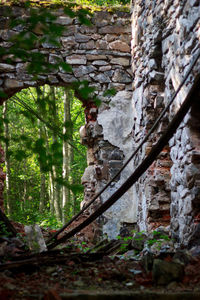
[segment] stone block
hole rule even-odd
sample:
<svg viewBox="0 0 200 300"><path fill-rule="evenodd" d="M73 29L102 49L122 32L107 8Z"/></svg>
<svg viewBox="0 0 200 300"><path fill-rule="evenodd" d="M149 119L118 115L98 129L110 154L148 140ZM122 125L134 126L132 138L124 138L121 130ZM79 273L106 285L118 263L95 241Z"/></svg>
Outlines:
<svg viewBox="0 0 200 300"><path fill-rule="evenodd" d="M83 34L87 34L96 33L97 31L97 27L95 26L89 26L81 25L79 31Z"/></svg>
<svg viewBox="0 0 200 300"><path fill-rule="evenodd" d="M48 79L50 83L54 84L59 83L59 81L56 76L50 75L48 75Z"/></svg>
<svg viewBox="0 0 200 300"><path fill-rule="evenodd" d="M90 65L91 66L80 66L77 68L73 68L73 72L76 77L81 77L87 74L89 74L96 70L96 68L95 67Z"/></svg>
<svg viewBox="0 0 200 300"><path fill-rule="evenodd" d="M81 179L81 184L86 184L84 183L90 182L95 180L95 166L93 165L91 165L86 168L84 173Z"/></svg>
<svg viewBox="0 0 200 300"><path fill-rule="evenodd" d="M184 275L184 266L181 264L173 262L169 262L158 259L155 259L153 265L152 276L153 274L153 280L156 284L161 285L166 285L173 281L181 281Z"/></svg>
<svg viewBox="0 0 200 300"><path fill-rule="evenodd" d="M74 37L61 37L61 42L63 46L65 49L69 49L73 48L76 44L75 39Z"/></svg>
<svg viewBox="0 0 200 300"><path fill-rule="evenodd" d="M164 73L158 72L154 70L150 72L149 75L149 83L153 84L157 84L161 83L160 84L164 82Z"/></svg>
<svg viewBox="0 0 200 300"><path fill-rule="evenodd" d="M109 49L109 45L106 41L102 40L100 40L96 42L96 49L99 49L104 50Z"/></svg>
<svg viewBox="0 0 200 300"><path fill-rule="evenodd" d="M4 85L5 83L5 88L8 89L22 88L24 86L23 82L15 80L16 79L6 79Z"/></svg>
<svg viewBox="0 0 200 300"><path fill-rule="evenodd" d="M105 66L101 66L99 69L99 71L103 72L111 70L111 66L109 65Z"/></svg>
<svg viewBox="0 0 200 300"><path fill-rule="evenodd" d="M90 74L91 77L96 81L102 83L110 83L111 82L110 78L106 76L103 74L97 74L99 75L93 74L94 75Z"/></svg>
<svg viewBox="0 0 200 300"><path fill-rule="evenodd" d="M106 61L100 60L96 60L98 61L94 61L92 64L96 66L104 66L108 65L108 62Z"/></svg>
<svg viewBox="0 0 200 300"><path fill-rule="evenodd" d="M72 36L76 33L77 33L78 28L77 25L69 25L71 26L67 26L67 29L63 31L62 35L65 36Z"/></svg>
<svg viewBox="0 0 200 300"><path fill-rule="evenodd" d="M112 26L108 25L110 26L106 26L99 29L99 33L102 34L114 34L112 33L116 34L127 33L131 33L131 28L129 26L123 27L125 26L120 26L114 25Z"/></svg>
<svg viewBox="0 0 200 300"><path fill-rule="evenodd" d="M75 33L75 41L77 42L84 43L89 41L90 40L90 36L88 36L84 34L77 33L76 35Z"/></svg>
<svg viewBox="0 0 200 300"><path fill-rule="evenodd" d="M9 64L1 63L0 64L0 72L4 73L5 72L11 72L15 70L15 66Z"/></svg>
<svg viewBox="0 0 200 300"><path fill-rule="evenodd" d="M71 25L73 23L73 19L69 17L65 16L59 16L55 21L55 23L62 25Z"/></svg>
<svg viewBox="0 0 200 300"><path fill-rule="evenodd" d="M110 49L122 52L130 52L130 46L126 43L119 40L115 41L114 41L109 44L109 47Z"/></svg>
<svg viewBox="0 0 200 300"><path fill-rule="evenodd" d="M90 54L86 55L87 60L92 61L100 60L104 60L108 58L107 57L106 55L95 55Z"/></svg>
<svg viewBox="0 0 200 300"><path fill-rule="evenodd" d="M117 69L114 74L113 79L112 77L113 82L126 83L130 83L132 81L131 77L127 74L128 73L122 70L118 69Z"/></svg>
<svg viewBox="0 0 200 300"><path fill-rule="evenodd" d="M117 57L119 58L112 58L110 61L111 64L114 64L124 66L130 66L130 59L125 58L121 57Z"/></svg>
<svg viewBox="0 0 200 300"><path fill-rule="evenodd" d="M74 55L66 57L66 62L72 65L86 65L87 61L86 57L85 57L81 55Z"/></svg>
<svg viewBox="0 0 200 300"><path fill-rule="evenodd" d="M79 49L87 50L92 49L96 48L95 47L95 42L92 40L90 40L90 41L86 43L82 43L80 44Z"/></svg>
<svg viewBox="0 0 200 300"><path fill-rule="evenodd" d="M73 75L61 73L58 73L59 77L66 83L71 83L77 81L77 80Z"/></svg>

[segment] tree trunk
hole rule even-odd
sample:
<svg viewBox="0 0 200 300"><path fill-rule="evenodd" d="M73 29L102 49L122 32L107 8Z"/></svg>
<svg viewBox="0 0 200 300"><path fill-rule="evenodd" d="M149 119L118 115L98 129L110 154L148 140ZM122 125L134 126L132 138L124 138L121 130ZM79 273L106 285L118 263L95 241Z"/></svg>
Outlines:
<svg viewBox="0 0 200 300"><path fill-rule="evenodd" d="M40 212L44 211L45 207L45 201L46 187L45 189L46 183L46 178L44 172L42 171L42 167L40 162L40 195L39 210ZM43 101L42 98L45 95L42 95L42 91L41 91L40 87L38 87L36 88L37 96L37 106L38 112L41 116L43 113L39 104L39 101ZM39 138L41 139L46 137L45 130L44 126L40 120L38 119L39 134Z"/></svg>
<svg viewBox="0 0 200 300"><path fill-rule="evenodd" d="M54 206L56 217L58 221L62 221L62 216L60 198L60 186L56 181L57 177L58 179L58 175L57 166L55 165L52 166L53 178L53 188L54 202ZM57 112L56 101L55 96L55 92L54 87L50 87L50 94L52 99L51 106L52 115L52 119L55 123L55 127L57 125L56 123L57 117L58 119ZM57 140L57 136L56 132L53 132L53 136L52 138L54 144Z"/></svg>
<svg viewBox="0 0 200 300"><path fill-rule="evenodd" d="M6 208L8 215L12 216L14 209L14 205L11 194L11 182L10 178L11 174L10 166L9 149L9 126L7 120L7 103L6 100L3 104L3 112L4 126L5 144L5 157L6 175Z"/></svg>
<svg viewBox="0 0 200 300"><path fill-rule="evenodd" d="M65 88L64 98L63 96L64 110L64 117L63 122L64 120L63 133L64 137L63 142L63 181L67 183L69 183L70 165L70 146L67 142L67 137L70 136L71 132L70 127L71 122L70 107L70 101L72 96L70 91L66 89ZM64 225L66 223L67 213L70 203L70 192L69 188L66 187L68 186L63 185L62 196L62 220Z"/></svg>

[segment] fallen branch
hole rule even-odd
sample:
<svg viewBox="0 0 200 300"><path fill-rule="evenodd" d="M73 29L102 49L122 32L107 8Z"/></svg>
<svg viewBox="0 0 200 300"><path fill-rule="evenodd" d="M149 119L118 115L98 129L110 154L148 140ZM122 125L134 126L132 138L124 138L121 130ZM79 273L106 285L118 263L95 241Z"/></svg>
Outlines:
<svg viewBox="0 0 200 300"><path fill-rule="evenodd" d="M21 269L29 271L31 267L35 267L39 268L42 266L47 265L62 264L67 262L68 261L74 261L79 262L84 261L82 262L88 261L92 262L103 258L104 254L100 253L92 253L88 254L82 253L75 253L67 255L61 255L60 253L60 257L56 252L56 256L55 256L53 251L48 251L50 252L46 252L42 254L44 255L38 254L33 257L26 259L7 263L3 264L0 265L0 272L7 270L12 270L16 272L21 272Z"/></svg>
<svg viewBox="0 0 200 300"><path fill-rule="evenodd" d="M8 232L12 234L13 237L16 237L17 233L17 231L16 230L7 217L0 208L0 217L1 223L2 221L4 223L6 227ZM2 223L0 224L0 230L2 226Z"/></svg>

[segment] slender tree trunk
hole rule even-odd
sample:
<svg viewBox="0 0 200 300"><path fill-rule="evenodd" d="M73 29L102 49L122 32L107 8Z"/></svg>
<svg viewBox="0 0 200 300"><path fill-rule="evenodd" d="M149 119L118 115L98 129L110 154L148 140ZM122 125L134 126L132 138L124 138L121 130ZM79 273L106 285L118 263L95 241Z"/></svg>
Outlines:
<svg viewBox="0 0 200 300"><path fill-rule="evenodd" d="M65 137L63 141L63 181L67 183L69 183L70 165L70 146L67 142L67 136L70 136L70 129L69 125L71 124L70 105L70 100L72 96L70 91L65 89L64 98L63 96L64 110L64 117L63 122L64 120L63 133L64 137ZM69 210L70 198L70 192L69 188L66 187L68 186L63 185L62 194L62 220L64 225L66 223L67 213L68 208Z"/></svg>
<svg viewBox="0 0 200 300"><path fill-rule="evenodd" d="M45 189L46 183L46 178L44 173L42 169L41 162L40 164L40 195L39 210L40 212L44 211L45 207L45 201L46 187ZM38 87L36 88L37 96L37 106L38 112L41 116L43 113L39 104L40 101L44 101L43 100L44 95L42 95L42 91L41 91L40 87ZM44 126L40 120L38 119L39 134L39 138L41 139L46 137L45 132Z"/></svg>
<svg viewBox="0 0 200 300"><path fill-rule="evenodd" d="M10 180L11 174L10 166L9 149L9 126L7 120L7 101L5 101L3 105L3 112L4 126L5 144L5 157L6 175L6 204L7 212L9 215L13 215L14 205L11 194L11 178Z"/></svg>
<svg viewBox="0 0 200 300"><path fill-rule="evenodd" d="M54 194L53 179L53 175L51 170L49 173L49 191L50 207L50 211L53 216L54 214Z"/></svg>
<svg viewBox="0 0 200 300"><path fill-rule="evenodd" d="M71 190L71 194L73 209L73 215L77 214L76 213L76 196ZM70 148L70 166L72 166L74 162L74 150L71 146ZM75 184L78 182L76 182L74 177L72 176L70 176L70 184ZM71 172L71 167L70 169L70 174Z"/></svg>
<svg viewBox="0 0 200 300"><path fill-rule="evenodd" d="M54 206L56 217L58 221L62 221L62 216L60 198L60 186L56 181L56 180L58 177L58 173L57 166L55 165L52 166L53 180L53 188L54 202ZM54 87L50 87L50 93L52 100L51 106L52 112L52 120L56 121L55 122L55 125L58 125L56 124L57 116L57 109L56 105L55 92ZM53 132L53 142L54 144L57 140L57 136L56 132Z"/></svg>

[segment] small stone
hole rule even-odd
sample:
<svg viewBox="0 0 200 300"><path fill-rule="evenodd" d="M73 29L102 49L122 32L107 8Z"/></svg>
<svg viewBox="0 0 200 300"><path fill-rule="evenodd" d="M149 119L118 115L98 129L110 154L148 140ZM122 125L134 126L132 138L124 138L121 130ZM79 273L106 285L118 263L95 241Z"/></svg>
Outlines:
<svg viewBox="0 0 200 300"><path fill-rule="evenodd" d="M115 34L124 33L131 33L131 29L130 26L122 26L114 25L112 26L106 26L99 29L99 33L102 34L113 34L113 31Z"/></svg>
<svg viewBox="0 0 200 300"><path fill-rule="evenodd" d="M124 83L128 83L132 82L132 79L131 78L126 72L119 69L117 69L114 74L113 78L112 78L114 82Z"/></svg>
<svg viewBox="0 0 200 300"><path fill-rule="evenodd" d="M80 77L85 75L91 73L97 69L93 66L81 66L77 68L73 68L74 75L77 77Z"/></svg>
<svg viewBox="0 0 200 300"><path fill-rule="evenodd" d="M91 165L86 168L84 173L81 179L81 184L84 184L93 180L94 180L95 174L95 166L93 165Z"/></svg>
<svg viewBox="0 0 200 300"><path fill-rule="evenodd" d="M100 75L95 76L97 75L93 76L93 79L97 81L97 82L104 83L110 83L111 79L110 81L110 78L103 74L98 74Z"/></svg>
<svg viewBox="0 0 200 300"><path fill-rule="evenodd" d="M132 241L131 246L135 249L141 251L143 250L145 241L147 240L147 238L146 234L142 233L143 234L136 233L133 238Z"/></svg>
<svg viewBox="0 0 200 300"><path fill-rule="evenodd" d="M15 80L16 79L6 79L5 82L5 87L8 89L20 88L24 86L23 82Z"/></svg>
<svg viewBox="0 0 200 300"><path fill-rule="evenodd" d="M89 41L90 40L90 36L85 35L81 34L75 34L75 38L76 42L81 42L82 43L83 42L84 43Z"/></svg>
<svg viewBox="0 0 200 300"><path fill-rule="evenodd" d="M95 42L92 40L86 43L81 43L79 47L79 49L86 50L94 49L95 47Z"/></svg>
<svg viewBox="0 0 200 300"><path fill-rule="evenodd" d="M0 63L0 72L10 72L15 70L15 66L8 64Z"/></svg>
<svg viewBox="0 0 200 300"><path fill-rule="evenodd" d="M80 28L80 32L84 34L89 34L98 32L97 31L97 27L95 26L88 26L82 25Z"/></svg>
<svg viewBox="0 0 200 300"><path fill-rule="evenodd" d="M55 77L57 76L49 75L48 78L49 82L53 84L58 83L59 83L59 80Z"/></svg>
<svg viewBox="0 0 200 300"><path fill-rule="evenodd" d="M95 61L91 64L98 66L104 66L108 65L108 62L106 61L100 60L96 60L98 61Z"/></svg>
<svg viewBox="0 0 200 300"><path fill-rule="evenodd" d="M47 267L45 271L46 271L47 274L51 274L56 271L56 267L54 266L52 267Z"/></svg>
<svg viewBox="0 0 200 300"><path fill-rule="evenodd" d="M105 50L109 48L108 43L107 42L103 40L100 40L96 42L96 49L98 49Z"/></svg>
<svg viewBox="0 0 200 300"><path fill-rule="evenodd" d="M178 283L175 281L173 281L167 285L167 289L172 290L176 290L178 286Z"/></svg>
<svg viewBox="0 0 200 300"><path fill-rule="evenodd" d="M89 54L87 55L86 56L87 60L93 61L96 60L105 60L107 57L104 55L95 55Z"/></svg>
<svg viewBox="0 0 200 300"><path fill-rule="evenodd" d="M53 64L57 64L58 62L62 61L62 57L58 55L51 54L49 57L49 63Z"/></svg>
<svg viewBox="0 0 200 300"><path fill-rule="evenodd" d="M148 252L144 254L141 260L142 267L143 267L146 272L150 272L152 270L153 264L153 260L154 256L153 253L152 253L148 251Z"/></svg>
<svg viewBox="0 0 200 300"><path fill-rule="evenodd" d="M118 58L120 57L116 58L112 58L110 62L112 64L117 64L123 66L130 66L130 60L126 58L120 58L122 57Z"/></svg>
<svg viewBox="0 0 200 300"><path fill-rule="evenodd" d="M77 79L73 76L69 74L59 73L58 74L62 80L66 83L71 83L77 81Z"/></svg>
<svg viewBox="0 0 200 300"><path fill-rule="evenodd" d="M182 264L171 262L164 261L159 259L155 259L153 265L152 276L153 274L153 280L156 284L161 285L166 285L173 281L181 281L184 275L184 267Z"/></svg>
<svg viewBox="0 0 200 300"><path fill-rule="evenodd" d="M71 25L73 23L73 19L69 17L65 16L59 16L61 17L57 17L57 20L56 18L55 23L62 25Z"/></svg>
<svg viewBox="0 0 200 300"><path fill-rule="evenodd" d="M164 82L164 73L158 72L157 73L154 69L153 71L149 73L149 81L151 84L155 83L153 84L157 84L163 82Z"/></svg>
<svg viewBox="0 0 200 300"><path fill-rule="evenodd" d="M73 37L61 37L61 42L64 48L66 49L70 49L74 47L76 43L75 40L75 38Z"/></svg>
<svg viewBox="0 0 200 300"><path fill-rule="evenodd" d="M9 282L8 282L4 284L4 288L10 290L16 290L17 286Z"/></svg>
<svg viewBox="0 0 200 300"><path fill-rule="evenodd" d="M101 66L99 69L99 71L103 72L111 70L111 66L109 65L107 66Z"/></svg>
<svg viewBox="0 0 200 300"><path fill-rule="evenodd" d="M130 52L130 46L126 43L119 40L115 41L114 41L110 43L109 48L113 50L116 50L122 52Z"/></svg>
<svg viewBox="0 0 200 300"><path fill-rule="evenodd" d="M63 31L62 35L65 36L71 36L75 34L76 32L77 34L77 26L75 25L69 25L71 26L67 26L67 29Z"/></svg>
<svg viewBox="0 0 200 300"><path fill-rule="evenodd" d="M71 55L73 56L66 57L66 62L73 65L74 64L82 65L86 65L87 61L86 57L79 55Z"/></svg>

